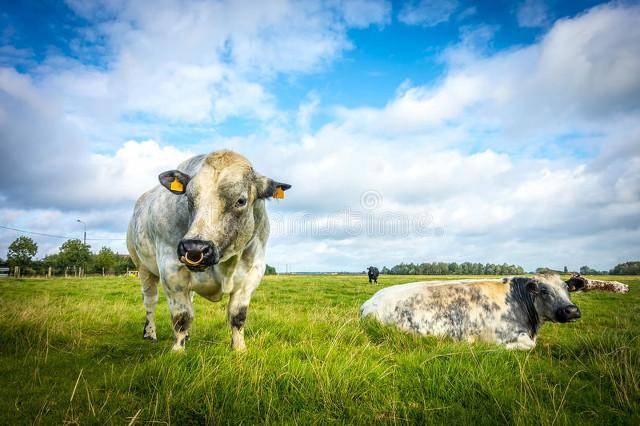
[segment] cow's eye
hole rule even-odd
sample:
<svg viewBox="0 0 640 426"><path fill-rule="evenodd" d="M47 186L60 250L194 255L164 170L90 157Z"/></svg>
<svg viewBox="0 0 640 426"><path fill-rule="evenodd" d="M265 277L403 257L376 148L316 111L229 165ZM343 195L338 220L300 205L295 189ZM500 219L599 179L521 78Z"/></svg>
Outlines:
<svg viewBox="0 0 640 426"><path fill-rule="evenodd" d="M235 206L239 208L242 207L244 207L247 203L247 199L243 197L241 198L240 198L236 201Z"/></svg>
<svg viewBox="0 0 640 426"><path fill-rule="evenodd" d="M548 290L543 288L544 289L540 289L542 290L540 291L542 295L548 295L549 293L549 291Z"/></svg>

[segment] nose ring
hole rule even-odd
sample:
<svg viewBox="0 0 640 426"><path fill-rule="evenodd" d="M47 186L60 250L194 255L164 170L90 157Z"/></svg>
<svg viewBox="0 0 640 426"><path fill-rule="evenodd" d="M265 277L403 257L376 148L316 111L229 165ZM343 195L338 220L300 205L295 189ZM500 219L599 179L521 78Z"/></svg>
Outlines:
<svg viewBox="0 0 640 426"><path fill-rule="evenodd" d="M200 256L198 260L194 261L193 260L189 258L189 252L187 252L183 258L185 263L190 266L195 266L199 265L202 261L204 257L204 253L200 252Z"/></svg>

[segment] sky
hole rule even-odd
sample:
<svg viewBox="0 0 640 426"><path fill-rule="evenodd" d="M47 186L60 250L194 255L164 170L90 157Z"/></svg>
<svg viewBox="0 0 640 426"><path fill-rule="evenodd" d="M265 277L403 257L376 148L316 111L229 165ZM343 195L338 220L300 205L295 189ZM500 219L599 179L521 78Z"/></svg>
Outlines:
<svg viewBox="0 0 640 426"><path fill-rule="evenodd" d="M267 202L272 231L266 261L284 271L361 271L370 265L390 267L401 262L463 261L519 264L529 271L541 266L576 270L583 265L604 270L640 255L640 2L612 2L543 0L466 2L458 0L396 2L380 1L123 1L43 0L35 2L0 1L0 167L6 172L0 182L0 226L81 239L84 220L92 250L107 246L125 254L124 236L136 198L157 184L157 175L195 154L230 148L246 156L260 173L292 185L285 199ZM39 257L56 252L65 239L31 234L39 247ZM0 257L6 258L7 246L21 233L0 227Z"/></svg>

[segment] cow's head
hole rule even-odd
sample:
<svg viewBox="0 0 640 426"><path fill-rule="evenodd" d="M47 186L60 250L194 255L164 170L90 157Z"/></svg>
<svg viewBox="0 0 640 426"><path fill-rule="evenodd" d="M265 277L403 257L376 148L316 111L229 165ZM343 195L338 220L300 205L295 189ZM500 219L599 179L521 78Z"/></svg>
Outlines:
<svg viewBox="0 0 640 426"><path fill-rule="evenodd" d="M581 316L580 311L576 305L572 303L569 297L568 286L558 275L553 274L546 274L542 275L537 275L528 282L528 289L534 297L534 304L538 315L547 320L554 322L559 322L563 323L578 320Z"/></svg>
<svg viewBox="0 0 640 426"><path fill-rule="evenodd" d="M192 177L175 169L158 175L160 182L165 188L178 196L186 197L189 213L189 228L179 243L177 249L178 258L191 270L200 271L241 253L254 234L255 226L254 205L264 199L277 196L292 186L274 181L255 172L246 158L236 153L229 151L213 152L204 158L201 168Z"/></svg>
<svg viewBox="0 0 640 426"><path fill-rule="evenodd" d="M568 292L582 291L586 287L587 281L584 277L577 273L573 273L569 279L565 281L568 287Z"/></svg>

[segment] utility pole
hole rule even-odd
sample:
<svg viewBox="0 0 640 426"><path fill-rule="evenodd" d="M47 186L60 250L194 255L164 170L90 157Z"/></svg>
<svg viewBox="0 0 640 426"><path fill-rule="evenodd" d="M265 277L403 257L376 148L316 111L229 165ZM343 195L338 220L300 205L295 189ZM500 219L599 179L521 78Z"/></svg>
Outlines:
<svg viewBox="0 0 640 426"><path fill-rule="evenodd" d="M79 219L77 219L77 222L83 224L84 229L83 238L83 243L86 247L86 223Z"/></svg>

